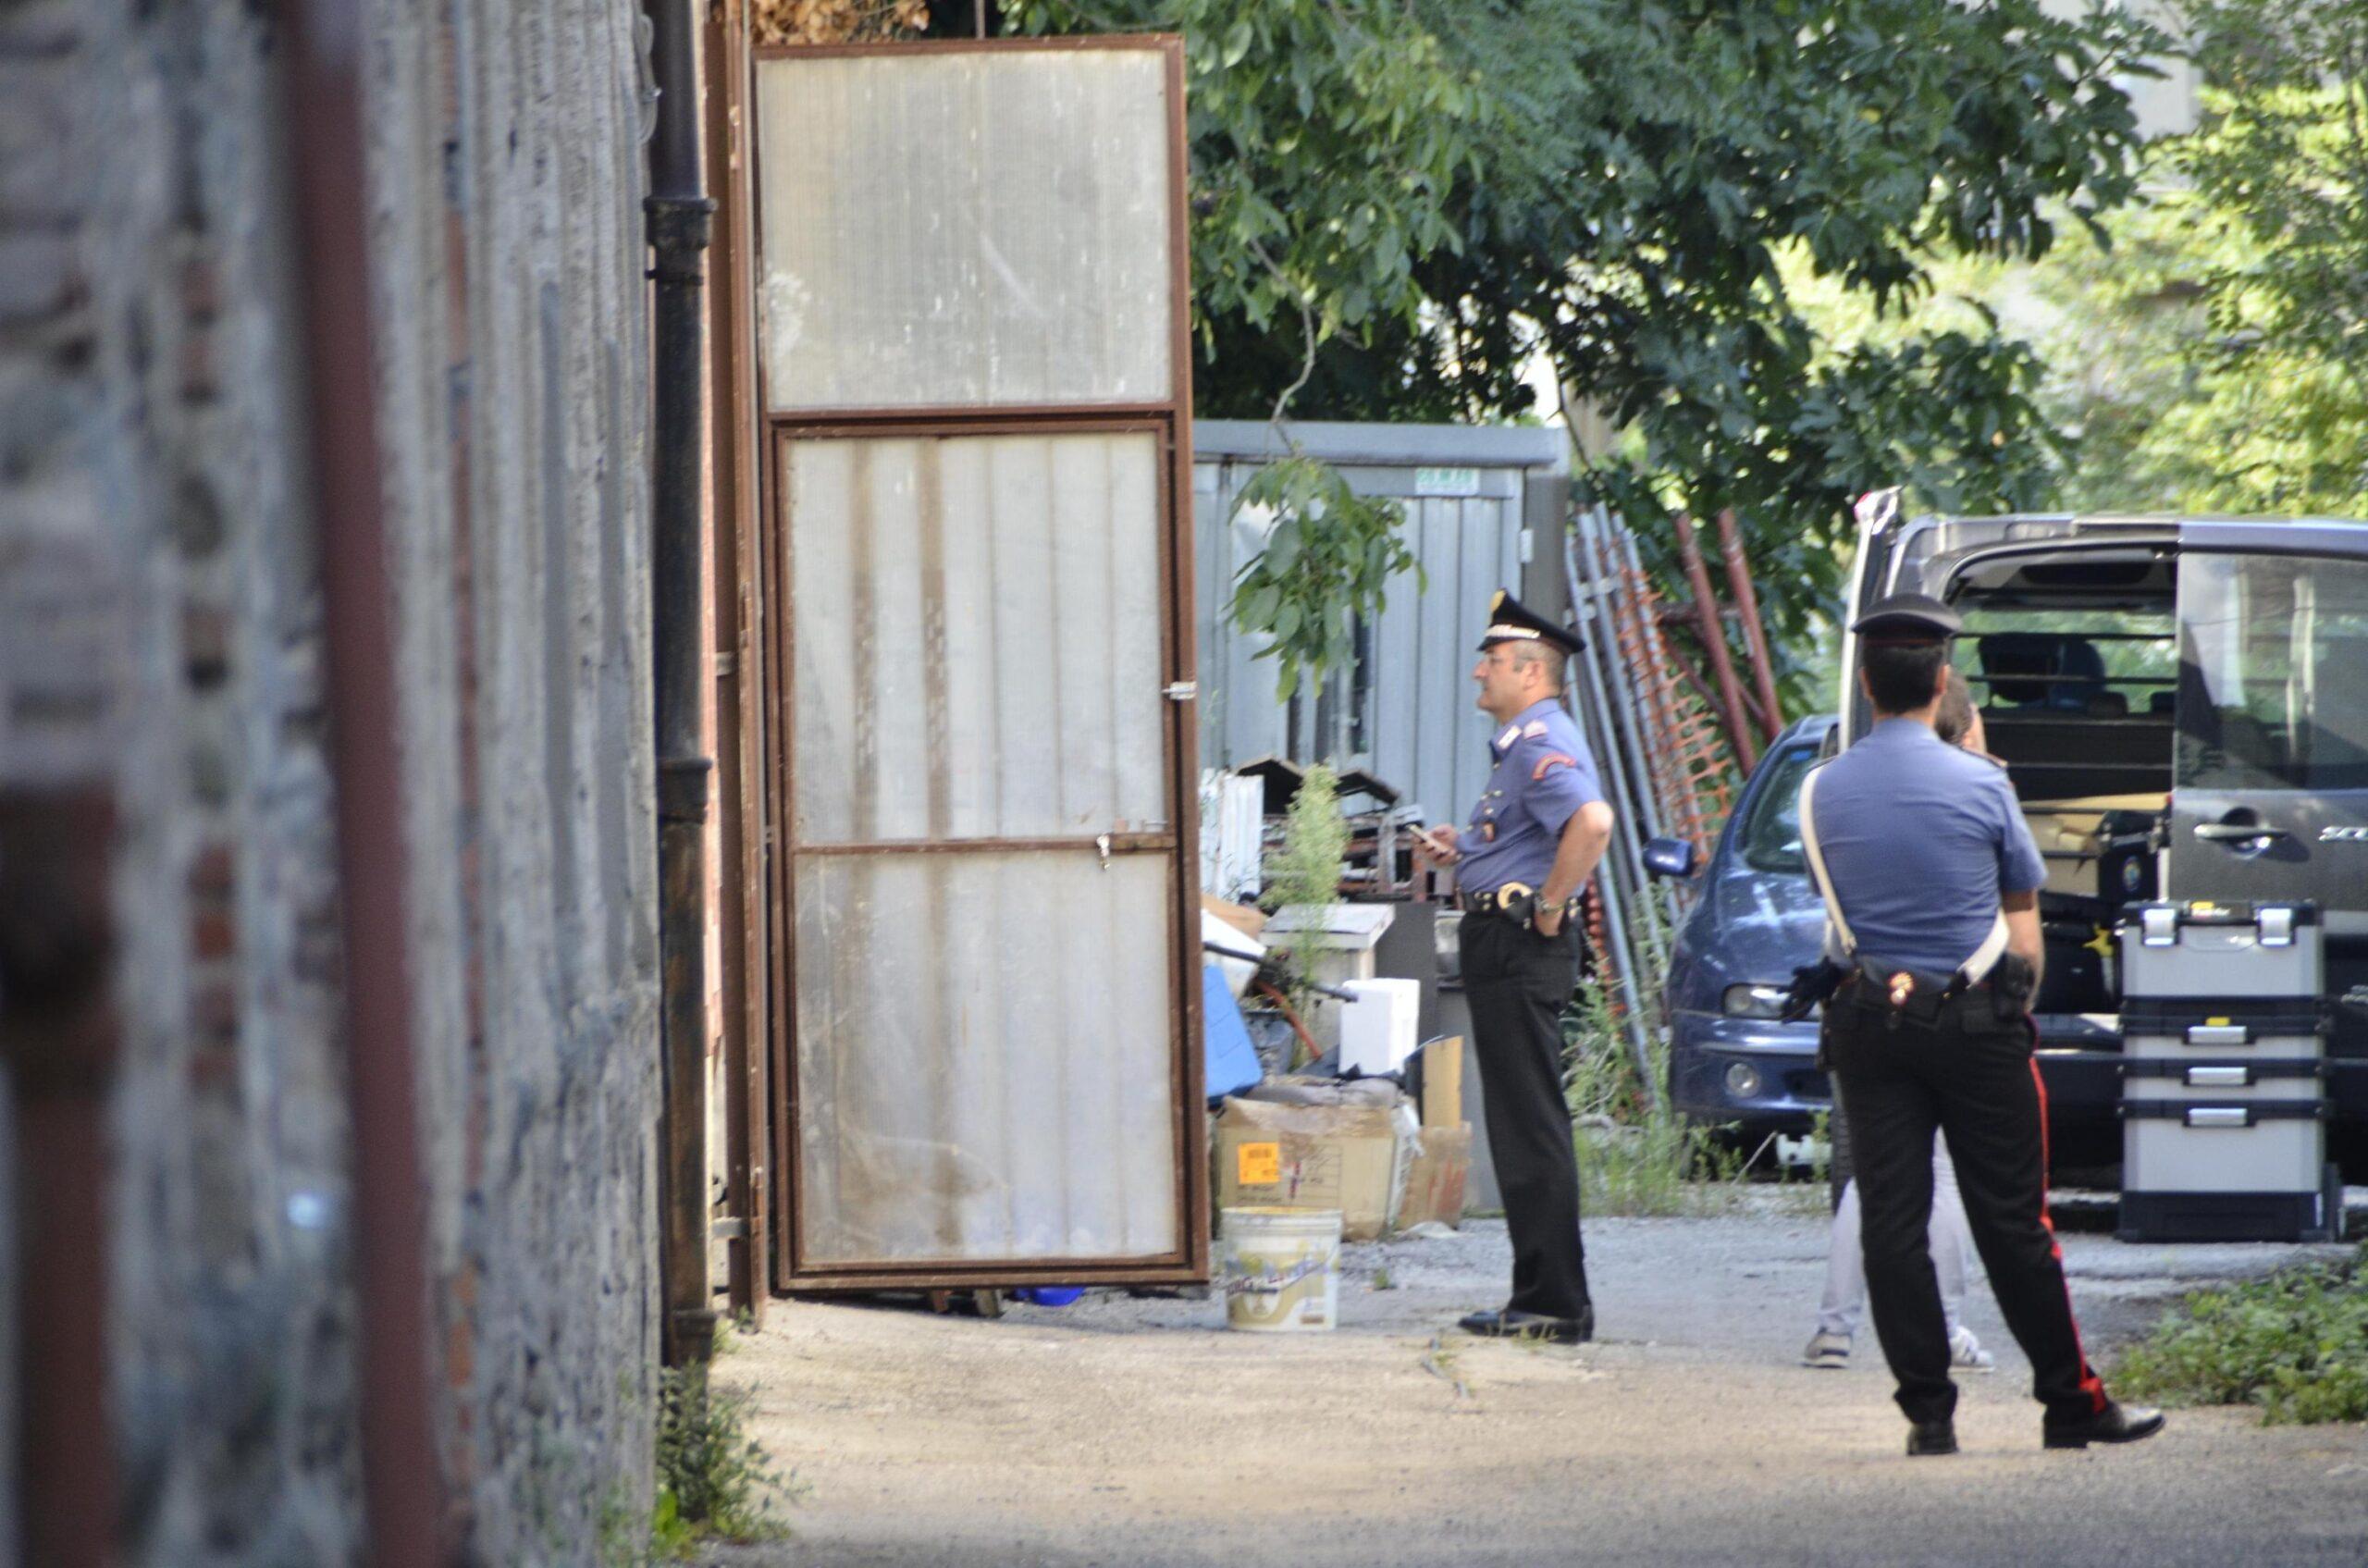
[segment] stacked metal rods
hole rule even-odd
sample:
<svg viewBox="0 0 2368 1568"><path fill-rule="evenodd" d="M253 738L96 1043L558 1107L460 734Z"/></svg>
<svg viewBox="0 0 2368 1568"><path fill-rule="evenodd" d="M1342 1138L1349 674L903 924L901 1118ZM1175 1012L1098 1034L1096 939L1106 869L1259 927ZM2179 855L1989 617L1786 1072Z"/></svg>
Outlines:
<svg viewBox="0 0 2368 1568"><path fill-rule="evenodd" d="M1617 820L1613 843L1596 876L1599 928L1591 932L1622 1040L1635 1058L1645 1094L1659 1092L1650 1065L1652 1042L1662 1022L1653 995L1667 967L1669 945L1690 889L1646 876L1643 856L1646 841L1661 836L1689 839L1706 856L1725 821L1741 772L1758 749L1751 721L1770 739L1780 720L1749 577L1731 517L1720 518L1721 550L1745 630L1756 692L1746 698L1730 661L1699 549L1684 551L1696 599L1684 611L1672 611L1643 570L1634 535L1607 510L1577 512L1565 535L1563 564L1576 623L1585 641L1566 692L1600 768ZM1696 613L1710 629L1720 688L1674 656L1662 630L1665 615Z"/></svg>

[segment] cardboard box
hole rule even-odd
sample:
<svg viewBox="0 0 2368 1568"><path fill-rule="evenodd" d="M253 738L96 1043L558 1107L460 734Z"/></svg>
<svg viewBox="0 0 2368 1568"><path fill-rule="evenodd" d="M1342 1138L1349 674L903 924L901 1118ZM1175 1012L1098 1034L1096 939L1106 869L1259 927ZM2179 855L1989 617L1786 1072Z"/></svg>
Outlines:
<svg viewBox="0 0 2368 1568"><path fill-rule="evenodd" d="M1424 1128L1453 1128L1463 1125L1462 1096L1464 1040L1460 1036L1443 1036L1427 1041L1419 1052L1422 1064L1422 1123Z"/></svg>
<svg viewBox="0 0 2368 1568"><path fill-rule="evenodd" d="M1411 1106L1298 1105L1227 1098L1213 1127L1215 1207L1258 1206L1340 1211L1345 1240L1373 1240L1386 1234L1395 1221L1419 1133Z"/></svg>
<svg viewBox="0 0 2368 1568"><path fill-rule="evenodd" d="M1419 1133L1419 1148L1410 1164L1404 1194L1394 1228L1403 1229L1430 1220L1459 1228L1466 1203L1466 1189L1472 1163L1473 1130L1468 1123L1454 1127L1424 1126Z"/></svg>

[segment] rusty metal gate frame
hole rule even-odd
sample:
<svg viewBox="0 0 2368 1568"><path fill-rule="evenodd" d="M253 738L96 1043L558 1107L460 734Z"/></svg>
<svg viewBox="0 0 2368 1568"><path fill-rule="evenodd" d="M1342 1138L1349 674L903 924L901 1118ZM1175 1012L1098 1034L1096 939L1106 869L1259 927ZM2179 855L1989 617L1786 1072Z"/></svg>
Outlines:
<svg viewBox="0 0 2368 1568"><path fill-rule="evenodd" d="M1157 51L1164 58L1168 123L1170 341L1169 398L1153 402L823 409L775 414L765 386L768 355L758 353L756 408L763 431L758 551L764 753L756 799L743 802L766 844L763 897L769 932L767 1033L770 1061L775 1289L784 1291L1073 1283L1191 1283L1208 1278L1210 1241L1199 958L1197 695L1163 702L1170 832L1109 835L1112 852L1166 854L1173 875L1169 964L1174 994L1170 1019L1171 1092L1175 1096L1177 1249L1143 1257L809 1266L802 1263L796 1041L794 858L800 854L844 855L867 849L940 854L1095 849L1096 838L946 840L798 846L793 830L795 638L788 611L793 575L781 483L785 451L793 441L820 439L1147 433L1162 443L1158 555L1161 591L1163 685L1190 686L1196 676L1190 514L1190 341L1183 43L1177 35L1138 34L1051 39L940 41L910 43L760 47L751 51L746 90L750 237L761 236L761 139L755 125L757 64L776 59L1092 50ZM735 290L759 345L765 341L759 258Z"/></svg>
<svg viewBox="0 0 2368 1568"><path fill-rule="evenodd" d="M708 9L701 46L708 71L706 135L707 185L717 203L709 255L711 490L719 883L712 916L719 929L724 1124L722 1222L712 1228L725 1247L728 1307L760 1326L775 1278L770 1181L770 1070L766 1047L765 854L762 832L761 574L757 559L762 457L755 365L757 341L748 308L753 246L746 141L750 71L747 0L722 0Z"/></svg>

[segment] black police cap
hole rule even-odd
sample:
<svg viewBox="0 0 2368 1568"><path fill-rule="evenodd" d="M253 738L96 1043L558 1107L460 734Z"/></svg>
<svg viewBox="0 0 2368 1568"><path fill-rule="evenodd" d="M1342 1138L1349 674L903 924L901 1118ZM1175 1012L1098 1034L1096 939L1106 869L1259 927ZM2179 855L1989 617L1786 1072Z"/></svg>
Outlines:
<svg viewBox="0 0 2368 1568"><path fill-rule="evenodd" d="M1482 652L1500 643L1514 641L1543 641L1566 655L1577 654L1583 645L1577 634L1528 610L1501 588L1493 595L1488 626L1478 648Z"/></svg>
<svg viewBox="0 0 2368 1568"><path fill-rule="evenodd" d="M1879 646L1922 646L1944 643L1963 632L1963 620L1941 600L1921 593L1898 593L1880 600L1852 624L1851 630Z"/></svg>

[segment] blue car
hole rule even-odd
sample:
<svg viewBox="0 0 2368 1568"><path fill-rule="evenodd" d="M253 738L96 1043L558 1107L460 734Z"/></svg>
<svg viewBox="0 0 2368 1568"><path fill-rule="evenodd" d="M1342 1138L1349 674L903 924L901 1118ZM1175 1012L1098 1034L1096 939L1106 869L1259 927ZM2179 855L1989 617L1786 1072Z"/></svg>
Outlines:
<svg viewBox="0 0 2368 1568"><path fill-rule="evenodd" d="M1781 735L1753 772L1714 850L1701 868L1696 903L1676 934L1664 995L1671 1037L1668 1095L1679 1113L1700 1123L1733 1127L1746 1149L1774 1132L1796 1136L1812 1129L1815 1113L1832 1107L1831 1083L1816 1066L1817 1019L1788 1023L1777 1017L1793 971L1816 961L1825 914L1807 871L1798 829L1798 792L1805 773L1837 744L1835 715L1802 719ZM2118 1026L2092 1012L2055 1011L2041 992L2039 1063L2048 1090L2052 1147L2079 1160L2113 1159L2119 1134L2115 1114L2120 1096ZM1659 870L1680 877L1692 873L1681 841L1656 841Z"/></svg>
<svg viewBox="0 0 2368 1568"><path fill-rule="evenodd" d="M1817 1022L1785 1023L1776 1017L1794 969L1815 961L1825 915L1807 870L1798 827L1797 797L1802 778L1822 753L1838 722L1831 714L1798 721L1780 735L1753 772L1699 877L1694 907L1676 934L1664 994L1671 1043L1669 1060L1671 1103L1684 1116L1702 1122L1737 1125L1748 1143L1774 1131L1795 1135L1809 1130L1815 1112L1831 1107L1831 1086L1815 1066Z"/></svg>

